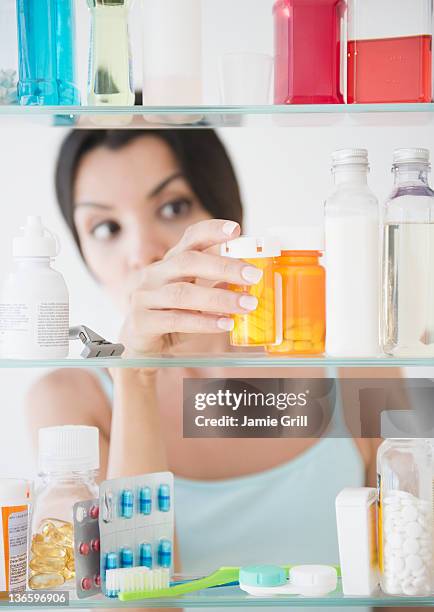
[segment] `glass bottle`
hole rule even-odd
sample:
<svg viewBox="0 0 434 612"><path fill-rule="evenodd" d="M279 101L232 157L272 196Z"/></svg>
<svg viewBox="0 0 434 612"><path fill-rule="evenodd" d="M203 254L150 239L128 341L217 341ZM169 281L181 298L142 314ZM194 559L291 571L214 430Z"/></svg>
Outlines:
<svg viewBox="0 0 434 612"><path fill-rule="evenodd" d="M324 235L322 229L315 227L292 227L270 229L270 234L280 241L281 254L275 261L275 270L280 276L282 280L282 305L283 339L281 344L267 346L267 351L272 354L291 355L311 355L324 353L326 328L325 313L325 270L320 264L319 260L324 249Z"/></svg>
<svg viewBox="0 0 434 612"><path fill-rule="evenodd" d="M342 36L346 5L345 0L276 0L273 10L275 26L275 104L331 104L343 103L344 42Z"/></svg>
<svg viewBox="0 0 434 612"><path fill-rule="evenodd" d="M39 429L39 455L40 485L36 494L36 501L32 521L32 540L30 556L30 571L29 586L33 589L73 588L75 575L73 533L73 506L76 502L98 497L98 487L95 480L99 466L99 448L98 439L99 433L97 427L73 426L65 426Z"/></svg>
<svg viewBox="0 0 434 612"><path fill-rule="evenodd" d="M88 0L88 4L92 17L89 68L88 105L100 105L133 106L135 99L132 82L130 43L128 25L128 19L131 0Z"/></svg>
<svg viewBox="0 0 434 612"><path fill-rule="evenodd" d="M335 190L327 200L325 206L325 244L326 264L327 328L326 351L332 356L367 357L379 355L379 299L380 277L379 254L379 208L377 199L368 186L367 178L369 169L367 151L363 149L349 149L334 152L333 157L333 171L335 182Z"/></svg>
<svg viewBox="0 0 434 612"><path fill-rule="evenodd" d="M0 105L17 104L18 61L18 48L16 22L17 24L16 11L16 0L2 0L0 7L0 37L1 41L0 52Z"/></svg>
<svg viewBox="0 0 434 612"><path fill-rule="evenodd" d="M429 162L429 151L425 149L401 149L394 152L393 168L395 183L391 196L385 204L383 214L384 233L382 283L382 342L384 353L395 356L434 356L434 192L428 184Z"/></svg>
<svg viewBox="0 0 434 612"><path fill-rule="evenodd" d="M74 0L17 0L19 67L18 97L21 105L80 105L80 95L76 84L74 47L75 43L75 29Z"/></svg>
<svg viewBox="0 0 434 612"><path fill-rule="evenodd" d="M432 90L432 0L348 0L348 103L392 103L431 102Z"/></svg>
<svg viewBox="0 0 434 612"><path fill-rule="evenodd" d="M382 436L385 437L384 430L385 417L392 422L392 426L405 431L391 434L403 437L390 437L383 442L377 453L378 493L378 537L380 580L382 591L391 595L426 596L432 592L433 584L433 512L432 489L432 462L431 449L425 438L409 438L415 416L412 411L386 411L382 416ZM401 422L405 417L406 423L402 427Z"/></svg>

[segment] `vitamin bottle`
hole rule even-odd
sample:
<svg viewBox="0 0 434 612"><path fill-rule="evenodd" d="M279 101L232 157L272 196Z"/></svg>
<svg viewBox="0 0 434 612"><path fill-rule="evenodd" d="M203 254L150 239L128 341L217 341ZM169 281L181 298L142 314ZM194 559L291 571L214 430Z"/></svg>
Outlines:
<svg viewBox="0 0 434 612"><path fill-rule="evenodd" d="M21 105L80 105L80 94L76 83L75 64L75 29L74 0L17 0L19 67L18 98Z"/></svg>
<svg viewBox="0 0 434 612"><path fill-rule="evenodd" d="M133 91L131 67L130 45L128 23L130 0L87 0L91 13L91 37L89 67L88 104L93 106L98 105L133 106L135 97Z"/></svg>
<svg viewBox="0 0 434 612"><path fill-rule="evenodd" d="M143 42L143 60L144 64L143 87L143 100L145 105L156 106L193 106L202 104L202 19L201 0L145 0L143 4L144 31Z"/></svg>
<svg viewBox="0 0 434 612"><path fill-rule="evenodd" d="M277 0L273 8L275 28L275 104L323 104L344 103L343 88L344 42L341 35L346 5L345 0Z"/></svg>
<svg viewBox="0 0 434 612"><path fill-rule="evenodd" d="M432 0L348 0L348 103L386 103L431 102L432 90Z"/></svg>
<svg viewBox="0 0 434 612"><path fill-rule="evenodd" d="M51 262L59 254L59 244L57 238L42 223L40 217L30 216L22 230L22 234L13 241L14 268L5 280L0 297L0 352L5 358L28 359L59 359L67 357L69 348L69 299L68 290L62 275L51 267Z"/></svg>
<svg viewBox="0 0 434 612"><path fill-rule="evenodd" d="M394 595L420 596L429 595L433 588L433 512L432 489L432 459L430 446L425 439L410 436L420 435L413 411L399 411L393 410L382 413L382 437L388 437L378 449L377 460L378 484L379 488L378 501L378 545L381 589L387 594Z"/></svg>
<svg viewBox="0 0 434 612"><path fill-rule="evenodd" d="M315 227L290 227L288 228L274 228L270 230L270 234L280 241L281 255L277 258L275 270L280 274L282 281L282 302L283 340L280 345L271 345L267 347L268 352L285 355L295 355L322 354L325 350L325 335L326 331L325 310L325 271L319 261L324 249L324 234L322 229Z"/></svg>
<svg viewBox="0 0 434 612"><path fill-rule="evenodd" d="M222 246L221 255L244 260L248 264L255 266L263 271L262 279L256 285L236 286L229 286L232 290L248 294L258 299L258 307L251 313L233 315L234 328L229 336L232 346L266 346L281 341L281 277L274 272L274 258L280 255L280 249L277 241L271 238L259 238L243 236L235 240L226 243Z"/></svg>
<svg viewBox="0 0 434 612"><path fill-rule="evenodd" d="M434 356L434 193L428 184L429 162L429 151L424 149L402 149L395 151L393 167L395 183L390 199L385 203L383 214L384 227L382 279L382 341L384 353L396 356Z"/></svg>
<svg viewBox="0 0 434 612"><path fill-rule="evenodd" d="M335 190L325 203L326 296L327 326L326 351L332 356L369 357L379 354L379 291L380 281L379 248L379 208L377 199L368 187L367 178L369 168L367 151L362 149L339 150L333 154L333 171L335 182Z"/></svg>
<svg viewBox="0 0 434 612"><path fill-rule="evenodd" d="M73 588L75 573L73 541L73 506L76 502L96 498L98 494L98 487L95 481L99 467L99 433L97 427L73 426L65 426L39 429L39 456L40 486L36 495L36 502L32 522L32 539L30 557L30 571L29 586L33 589Z"/></svg>

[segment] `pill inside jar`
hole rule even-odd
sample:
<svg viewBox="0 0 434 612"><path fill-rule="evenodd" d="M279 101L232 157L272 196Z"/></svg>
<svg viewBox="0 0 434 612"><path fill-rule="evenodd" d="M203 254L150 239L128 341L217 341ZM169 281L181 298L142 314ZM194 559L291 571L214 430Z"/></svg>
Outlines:
<svg viewBox="0 0 434 612"><path fill-rule="evenodd" d="M31 547L30 562L31 576L28 585L33 589L50 589L58 587L75 578L75 571L73 541L73 527L72 523L51 518L47 518L40 523L37 532L33 534Z"/></svg>

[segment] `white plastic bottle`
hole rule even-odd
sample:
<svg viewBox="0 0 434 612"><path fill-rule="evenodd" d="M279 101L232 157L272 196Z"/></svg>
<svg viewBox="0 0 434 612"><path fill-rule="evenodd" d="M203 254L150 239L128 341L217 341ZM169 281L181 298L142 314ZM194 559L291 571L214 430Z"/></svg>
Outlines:
<svg viewBox="0 0 434 612"><path fill-rule="evenodd" d="M144 59L143 104L151 106L194 106L202 104L202 47L201 24L201 0L144 0L144 26L143 45Z"/></svg>
<svg viewBox="0 0 434 612"><path fill-rule="evenodd" d="M367 151L362 149L350 149L333 152L333 171L336 187L334 192L326 202L325 213L327 312L327 329L326 350L329 355L339 357L364 357L377 356L379 352L379 301L380 279L379 244L379 207L377 199L368 187L367 178L369 168Z"/></svg>
<svg viewBox="0 0 434 612"><path fill-rule="evenodd" d="M39 216L28 216L26 225L22 230L22 235L13 240L14 269L5 279L0 298L0 353L3 358L30 359L59 359L67 357L69 346L69 297L68 290L62 275L51 267L51 261L59 254L59 244L57 238L43 225Z"/></svg>

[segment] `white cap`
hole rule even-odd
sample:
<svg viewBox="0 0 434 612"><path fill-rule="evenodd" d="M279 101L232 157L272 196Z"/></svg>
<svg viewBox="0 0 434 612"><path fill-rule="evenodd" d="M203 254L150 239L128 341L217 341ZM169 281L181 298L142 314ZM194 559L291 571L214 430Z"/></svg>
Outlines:
<svg viewBox="0 0 434 612"><path fill-rule="evenodd" d="M332 159L333 167L349 165L363 165L368 166L368 151L365 149L341 149L343 150L338 150L332 153Z"/></svg>
<svg viewBox="0 0 434 612"><path fill-rule="evenodd" d="M223 256L242 259L247 258L261 258L276 257L280 255L280 248L278 240L272 237L255 237L241 236L241 237L225 243L221 245L221 255Z"/></svg>
<svg viewBox="0 0 434 612"><path fill-rule="evenodd" d="M318 226L289 226L287 227L272 227L266 230L267 235L271 236L277 240L282 251L324 251L324 231L322 227Z"/></svg>
<svg viewBox="0 0 434 612"><path fill-rule="evenodd" d="M403 148L399 149L396 149L393 154L393 164L406 163L423 163L428 164L430 160L430 153L428 149L420 148Z"/></svg>
<svg viewBox="0 0 434 612"><path fill-rule="evenodd" d="M0 505L7 503L15 504L30 502L33 487L31 482L23 479L1 478L0 481Z"/></svg>
<svg viewBox="0 0 434 612"><path fill-rule="evenodd" d="M20 228L23 234L13 239L13 257L56 257L60 250L58 241L56 236L45 227L44 227L40 216L28 216L25 227Z"/></svg>
<svg viewBox="0 0 434 612"><path fill-rule="evenodd" d="M39 470L44 473L51 472L68 472L94 470L99 469L99 431L97 427L81 426L61 426L55 427L43 428L39 430Z"/></svg>
<svg viewBox="0 0 434 612"><path fill-rule="evenodd" d="M324 595L335 590L337 586L337 572L335 568L331 566L321 565L303 565L292 567L289 572L289 578L291 585L293 585L301 595L309 596Z"/></svg>

